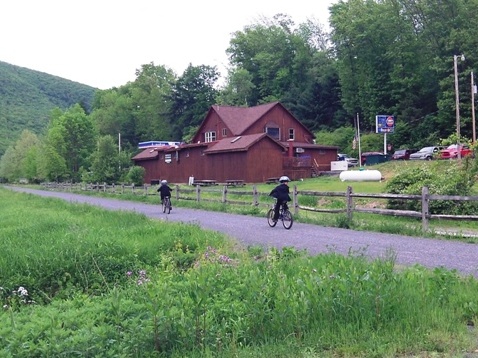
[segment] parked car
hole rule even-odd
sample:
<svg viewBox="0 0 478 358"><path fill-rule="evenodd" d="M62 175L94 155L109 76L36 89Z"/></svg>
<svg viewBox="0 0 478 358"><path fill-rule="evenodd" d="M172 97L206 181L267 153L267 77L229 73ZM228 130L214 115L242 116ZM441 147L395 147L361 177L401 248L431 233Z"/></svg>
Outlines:
<svg viewBox="0 0 478 358"><path fill-rule="evenodd" d="M447 148L440 151L440 158L443 159L453 159L458 158L458 153L460 150L460 154L462 158L469 156L473 156L474 154L472 149L467 145L462 145L458 146L457 144L453 144L447 147Z"/></svg>
<svg viewBox="0 0 478 358"><path fill-rule="evenodd" d="M414 149L400 149L395 151L391 158L393 160L407 160L409 159L411 154L415 153L417 151Z"/></svg>
<svg viewBox="0 0 478 358"><path fill-rule="evenodd" d="M424 147L417 152L410 154L409 160L431 160L440 153L441 150L446 149L442 146L427 146L429 147Z"/></svg>
<svg viewBox="0 0 478 358"><path fill-rule="evenodd" d="M358 159L354 158L351 157L346 154L342 154L340 152L337 156L337 160L340 161L347 161L348 165L348 167L353 167L358 165L359 163Z"/></svg>

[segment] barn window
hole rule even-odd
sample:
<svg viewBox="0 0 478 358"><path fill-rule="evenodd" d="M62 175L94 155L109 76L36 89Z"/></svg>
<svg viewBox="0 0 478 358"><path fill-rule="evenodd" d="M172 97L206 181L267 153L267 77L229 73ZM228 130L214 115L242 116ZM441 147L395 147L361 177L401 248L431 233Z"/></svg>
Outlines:
<svg viewBox="0 0 478 358"><path fill-rule="evenodd" d="M273 138L277 140L281 139L280 138L280 129L277 127L266 127L265 130L266 133Z"/></svg>
<svg viewBox="0 0 478 358"><path fill-rule="evenodd" d="M172 159L172 155L170 154L165 154L165 162L167 163L171 163Z"/></svg>
<svg viewBox="0 0 478 358"><path fill-rule="evenodd" d="M205 133L205 142L211 142L216 141L216 132L214 131L210 131Z"/></svg>
<svg viewBox="0 0 478 358"><path fill-rule="evenodd" d="M222 130L222 135L223 137L227 137L227 130L228 129L224 128Z"/></svg>
<svg viewBox="0 0 478 358"><path fill-rule="evenodd" d="M295 138L295 130L293 128L289 128L289 138L287 139L292 140L296 139Z"/></svg>

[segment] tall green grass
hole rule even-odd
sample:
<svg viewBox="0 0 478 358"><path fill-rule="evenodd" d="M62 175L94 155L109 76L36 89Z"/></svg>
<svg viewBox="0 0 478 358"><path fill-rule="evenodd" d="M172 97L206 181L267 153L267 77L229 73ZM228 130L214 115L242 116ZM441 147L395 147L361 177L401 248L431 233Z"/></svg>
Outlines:
<svg viewBox="0 0 478 358"><path fill-rule="evenodd" d="M0 357L58 357L62 356L101 357L339 357L458 356L478 349L477 332L472 326L478 322L478 281L472 277L464 277L444 269L428 270L418 266L396 269L393 251L380 260L369 261L361 252L352 252L348 255L326 254L311 257L292 248L265 251L259 247L242 248L214 233L204 231L196 226L150 220L139 214L104 211L97 208L0 190L2 225L0 229L0 296L3 308L0 312Z"/></svg>
<svg viewBox="0 0 478 358"><path fill-rule="evenodd" d="M19 195L0 188L1 201L0 214L2 221L0 232L2 239L0 260L2 287L10 290L16 285L29 286L36 302L50 301L55 296L69 297L70 292L80 291L89 294L125 281L125 273L145 266L156 265L160 263L162 255L173 250L177 265L186 268L191 265L198 251L209 245L216 245L224 240L218 234L199 230L194 225L178 224L166 225L165 223L151 221L147 217L130 212L113 212L82 204L73 205L58 199L47 199L32 195Z"/></svg>

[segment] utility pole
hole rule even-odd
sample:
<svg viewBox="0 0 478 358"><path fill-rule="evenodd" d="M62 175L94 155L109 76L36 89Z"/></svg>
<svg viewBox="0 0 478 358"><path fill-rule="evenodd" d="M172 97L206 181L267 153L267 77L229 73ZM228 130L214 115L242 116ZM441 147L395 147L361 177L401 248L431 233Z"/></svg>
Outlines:
<svg viewBox="0 0 478 358"><path fill-rule="evenodd" d="M454 71L455 93L455 98L456 104L455 102L456 112L456 125L457 143L458 155L458 159L461 159L461 155L460 144L461 141L460 136L460 118L459 97L458 75L457 63L458 57L458 55L454 55ZM465 58L466 57L462 54L460 57L463 62Z"/></svg>
<svg viewBox="0 0 478 358"><path fill-rule="evenodd" d="M359 166L362 167L361 151L361 147L360 130L359 118L359 114L358 111L356 116L357 128L357 138L358 142L359 160Z"/></svg>
<svg viewBox="0 0 478 358"><path fill-rule="evenodd" d="M119 131L118 136L118 165L120 173L121 171L121 159L120 157L121 153L121 135Z"/></svg>
<svg viewBox="0 0 478 358"><path fill-rule="evenodd" d="M474 78L473 71L471 71L471 91L472 111L472 130L473 144L477 143L476 142L476 133L475 114L475 103L474 96L477 91L477 89L474 83Z"/></svg>

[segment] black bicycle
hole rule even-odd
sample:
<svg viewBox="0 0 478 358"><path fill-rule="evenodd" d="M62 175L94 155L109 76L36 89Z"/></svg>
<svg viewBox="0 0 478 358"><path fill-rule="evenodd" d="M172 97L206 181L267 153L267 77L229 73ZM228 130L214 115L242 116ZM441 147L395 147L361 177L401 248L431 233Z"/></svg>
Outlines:
<svg viewBox="0 0 478 358"><path fill-rule="evenodd" d="M171 210L171 201L169 196L165 196L162 203L162 207L163 213L165 213L169 214Z"/></svg>
<svg viewBox="0 0 478 358"><path fill-rule="evenodd" d="M292 227L293 223L293 217L286 204L284 204L280 206L278 221L279 220L281 220L284 228L286 229L290 229ZM267 213L267 217L268 223L270 227L275 227L277 223L278 222L273 220L274 216L274 210L275 204L273 204L271 208Z"/></svg>

